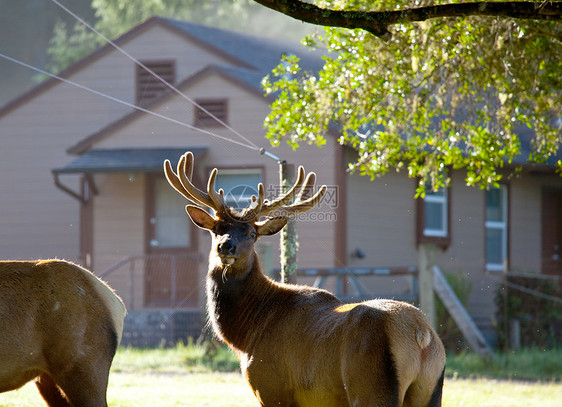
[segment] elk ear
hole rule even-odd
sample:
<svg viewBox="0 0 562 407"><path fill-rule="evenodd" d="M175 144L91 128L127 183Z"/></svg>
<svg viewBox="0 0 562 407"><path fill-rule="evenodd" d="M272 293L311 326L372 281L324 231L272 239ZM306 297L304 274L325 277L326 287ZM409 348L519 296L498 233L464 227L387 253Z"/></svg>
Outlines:
<svg viewBox="0 0 562 407"><path fill-rule="evenodd" d="M200 228L204 229L211 230L214 225L216 224L217 220L208 213L202 209L196 206L191 205L187 205L186 210L191 220Z"/></svg>
<svg viewBox="0 0 562 407"><path fill-rule="evenodd" d="M271 218L261 221L255 222L255 227L257 232L259 236L272 235L277 233L286 225L288 221L288 217L282 216Z"/></svg>

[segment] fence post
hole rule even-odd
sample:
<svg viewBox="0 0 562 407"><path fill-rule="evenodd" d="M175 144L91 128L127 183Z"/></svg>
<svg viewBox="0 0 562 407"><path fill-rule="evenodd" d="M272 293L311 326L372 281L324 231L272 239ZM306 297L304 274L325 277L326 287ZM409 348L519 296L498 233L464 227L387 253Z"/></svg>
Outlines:
<svg viewBox="0 0 562 407"><path fill-rule="evenodd" d="M176 303L177 299L177 259L175 255L171 255L171 289L171 303L174 308L178 305Z"/></svg>
<svg viewBox="0 0 562 407"><path fill-rule="evenodd" d="M296 283L297 255L297 246L296 227L295 220L290 217L286 226L282 229L280 238L281 254L281 281L285 283ZM295 180L294 175L294 165L281 161L279 164L280 176L281 194L288 192Z"/></svg>
<svg viewBox="0 0 562 407"><path fill-rule="evenodd" d="M512 350L516 350L520 349L521 345L521 333L520 320L516 318L508 318L509 330L509 345Z"/></svg>
<svg viewBox="0 0 562 407"><path fill-rule="evenodd" d="M433 244L425 243L421 243L418 247L419 288L420 307L425 314L433 328L437 329L437 320L435 304L435 299L433 287L433 267L435 264L435 258L436 246Z"/></svg>
<svg viewBox="0 0 562 407"><path fill-rule="evenodd" d="M136 308L135 299L135 280L134 276L135 272L135 259L131 257L129 266L130 276L130 310L134 310Z"/></svg>

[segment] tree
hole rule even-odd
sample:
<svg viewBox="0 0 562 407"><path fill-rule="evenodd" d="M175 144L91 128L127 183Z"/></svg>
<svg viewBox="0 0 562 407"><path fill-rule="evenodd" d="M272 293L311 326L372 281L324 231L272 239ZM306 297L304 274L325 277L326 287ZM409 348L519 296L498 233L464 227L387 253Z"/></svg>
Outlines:
<svg viewBox="0 0 562 407"><path fill-rule="evenodd" d="M324 68L318 73L301 73L296 56L288 56L263 83L267 93L277 95L266 123L271 143L278 144L284 139L295 149L302 140L322 145L331 126L338 129L340 143L352 146L358 152L357 161L350 167L374 178L394 169L408 171L409 176L419 178L418 194L422 194L428 184L435 189L447 182L447 168L466 168L466 184L484 187L498 183L502 179L504 166L525 160L535 163L543 163L555 156L562 142L560 107L562 103L562 44L561 3L531 3L548 16L541 20L505 17L506 11L500 13L498 5L505 4L508 12L518 8L511 2L495 3L495 16L479 15L478 10L491 10L489 6L472 8L473 14L465 12L456 17L433 18L439 14L421 14L408 8L422 3L407 0L345 1L323 1L326 19L316 6L298 1L278 1L280 11L299 19L298 7L316 7L316 22L331 25L337 15L345 28L346 11L352 10L353 25L364 29L327 28L324 34L305 38L306 45L325 49ZM404 11L401 18L393 17L383 22L382 18L393 14L396 9ZM434 10L447 6L436 0ZM562 161L557 161L557 169L562 175ZM448 4L450 10L465 4ZM379 25L371 24L375 15ZM262 4L275 2L255 0Z"/></svg>
<svg viewBox="0 0 562 407"><path fill-rule="evenodd" d="M349 28L361 28L377 36L384 37L389 36L388 25L424 21L432 18L455 17L472 15L509 17L513 18L543 20L560 20L562 16L562 4L547 0L542 2L526 1L491 1L469 2L455 2L447 4L433 4L422 6L423 1L417 1L412 4L401 9L373 11L369 10L344 10L323 8L307 2L296 0L254 0L258 3L287 15L306 22L327 26ZM348 6L352 3L362 3L360 2L340 2Z"/></svg>

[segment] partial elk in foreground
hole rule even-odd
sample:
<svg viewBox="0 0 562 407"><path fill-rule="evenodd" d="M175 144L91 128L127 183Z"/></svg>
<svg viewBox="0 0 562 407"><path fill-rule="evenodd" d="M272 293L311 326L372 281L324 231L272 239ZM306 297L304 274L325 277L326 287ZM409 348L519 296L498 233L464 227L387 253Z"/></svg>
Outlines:
<svg viewBox="0 0 562 407"><path fill-rule="evenodd" d="M122 335L125 307L120 298L103 282L86 269L66 261L56 260L40 261L0 261L0 393L16 389L34 379L41 395L49 406L98 407L107 407L106 395L109 369Z"/></svg>
<svg viewBox="0 0 562 407"><path fill-rule="evenodd" d="M192 184L193 156L189 151L180 160L175 174L168 159L164 166L168 181L177 191L194 204L215 210L214 217L197 206L189 205L185 208L194 224L211 232L212 242L207 279L207 304L209 316L216 335L230 346L239 357L242 371L262 406L441 406L445 355L443 345L421 312L407 303L389 300L375 300L354 304L344 304L327 291L304 286L281 284L268 279L261 271L254 245L259 236L277 234L285 225L289 217L311 209L319 202L326 190L325 186L309 198L316 176L312 173L305 178L304 171L300 166L296 183L288 193L271 202L264 199L264 185L258 185L258 196L249 207L240 212L226 206L222 190L217 193L214 188L216 169L211 172L206 193ZM278 215L268 218L274 212Z"/></svg>

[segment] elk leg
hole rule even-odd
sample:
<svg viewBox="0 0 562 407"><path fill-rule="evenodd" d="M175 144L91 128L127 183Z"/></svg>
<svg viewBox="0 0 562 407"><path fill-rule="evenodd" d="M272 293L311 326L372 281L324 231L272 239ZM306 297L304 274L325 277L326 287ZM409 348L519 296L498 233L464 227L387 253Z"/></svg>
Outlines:
<svg viewBox="0 0 562 407"><path fill-rule="evenodd" d="M79 365L70 370L63 376L57 379L59 386L63 391L70 402L73 407L107 407L106 395L108 380L108 375L109 367L105 369Z"/></svg>
<svg viewBox="0 0 562 407"><path fill-rule="evenodd" d="M244 375L254 394L258 400L261 406L283 406L292 407L296 405L293 399L292 392L288 390L283 378L279 376L279 371L274 361L262 360L258 357L258 361L254 360L250 362L245 361L240 365L247 365L242 369ZM270 379L275 378L275 380Z"/></svg>
<svg viewBox="0 0 562 407"><path fill-rule="evenodd" d="M406 395L404 406L407 407L442 407L442 391L443 387L445 370L443 369L440 377L434 387L431 396L428 394L431 387L427 380L422 386L411 386ZM420 400L429 400L428 402L423 402Z"/></svg>
<svg viewBox="0 0 562 407"><path fill-rule="evenodd" d="M360 338L355 338L348 344L342 365L343 379L350 406L365 407L373 406L384 407L398 407L402 404L399 398L400 391L396 367L392 356L389 351L388 340L385 335L370 335Z"/></svg>
<svg viewBox="0 0 562 407"><path fill-rule="evenodd" d="M51 377L47 374L42 374L35 382L36 385L41 395L49 407L70 407L71 405L61 393L60 389L57 386Z"/></svg>
<svg viewBox="0 0 562 407"><path fill-rule="evenodd" d="M423 377L413 382L406 392L403 407L441 407L442 403L442 393L444 378L444 368L441 375L436 383L434 384L436 378Z"/></svg>
<svg viewBox="0 0 562 407"><path fill-rule="evenodd" d="M435 387L430 401L427 407L441 407L442 403L442 393L444 381L445 368L443 371Z"/></svg>

